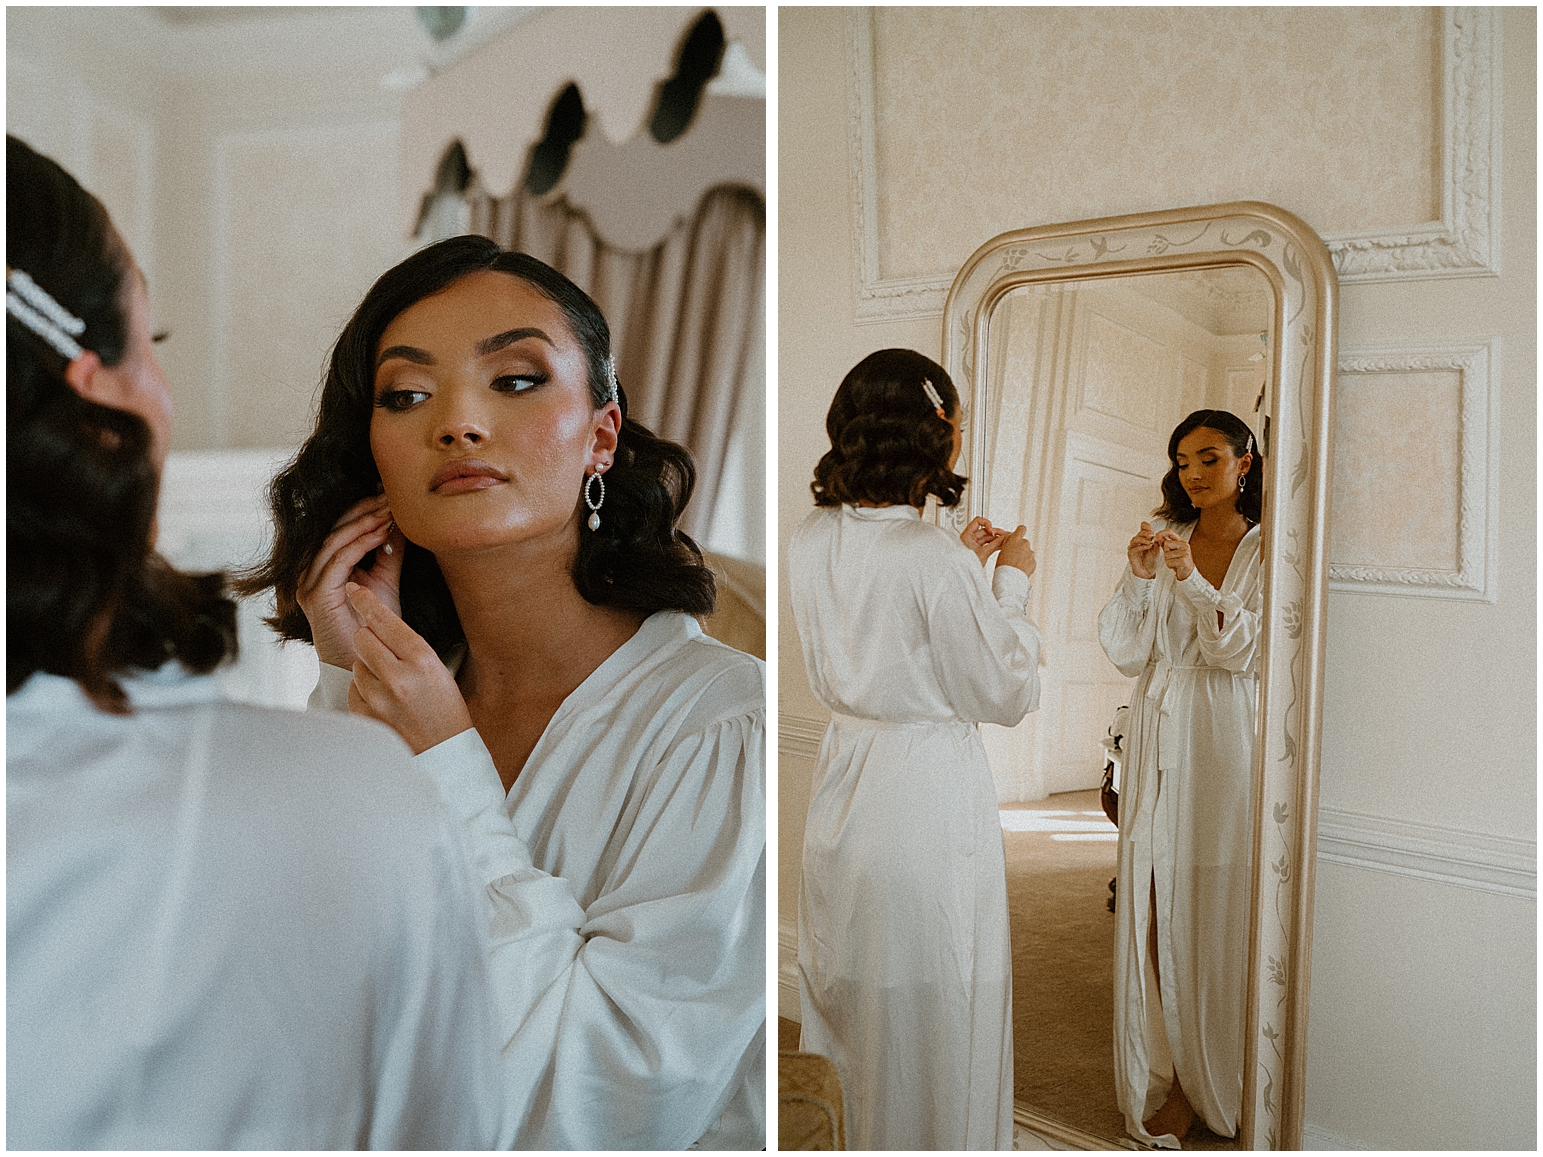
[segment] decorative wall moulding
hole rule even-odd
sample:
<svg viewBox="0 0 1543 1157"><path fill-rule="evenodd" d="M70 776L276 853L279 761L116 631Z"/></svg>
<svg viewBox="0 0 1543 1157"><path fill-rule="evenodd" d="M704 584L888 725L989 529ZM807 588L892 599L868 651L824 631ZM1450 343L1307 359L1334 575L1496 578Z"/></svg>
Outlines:
<svg viewBox="0 0 1543 1157"><path fill-rule="evenodd" d="M1341 284L1498 275L1498 225L1500 182L1500 18L1495 8L1442 8L1441 13L1441 122L1439 183L1442 206L1439 220L1372 230L1323 234ZM845 14L848 127L849 195L853 230L856 290L854 314L858 324L941 316L953 273L886 279L881 270L872 8L848 8Z"/></svg>
<svg viewBox="0 0 1543 1157"><path fill-rule="evenodd" d="M1317 854L1319 861L1394 874L1536 901L1536 842L1320 807Z"/></svg>
<svg viewBox="0 0 1543 1157"><path fill-rule="evenodd" d="M778 753L812 760L817 758L820 745L828 724L828 719L814 719L781 712L778 725Z"/></svg>
<svg viewBox="0 0 1543 1157"><path fill-rule="evenodd" d="M1448 372L1459 375L1456 477L1440 480L1458 493L1457 516L1450 543L1457 562L1455 569L1430 569L1380 565L1373 560L1337 559L1330 555L1330 591L1443 598L1494 603L1497 599L1499 471L1496 412L1498 379L1499 338L1484 342L1435 347L1342 351L1338 361L1341 400L1353 388L1343 376L1354 375ZM1340 501L1333 504L1334 518L1340 518Z"/></svg>
<svg viewBox="0 0 1543 1157"><path fill-rule="evenodd" d="M799 1008L800 998L797 971L798 937L796 919L779 918L778 927L778 993L779 1013L784 1007L791 1011Z"/></svg>

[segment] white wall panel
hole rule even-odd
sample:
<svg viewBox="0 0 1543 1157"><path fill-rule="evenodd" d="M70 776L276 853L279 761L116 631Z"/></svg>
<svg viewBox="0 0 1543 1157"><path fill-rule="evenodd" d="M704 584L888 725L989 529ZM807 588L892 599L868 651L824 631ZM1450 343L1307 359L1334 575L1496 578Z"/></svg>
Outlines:
<svg viewBox="0 0 1543 1157"><path fill-rule="evenodd" d="M394 227L397 126L392 121L361 124L324 124L274 131L225 133L216 140L214 154L215 255L216 420L224 446L241 447L296 445L308 434L313 401L332 342L373 281L411 248Z"/></svg>

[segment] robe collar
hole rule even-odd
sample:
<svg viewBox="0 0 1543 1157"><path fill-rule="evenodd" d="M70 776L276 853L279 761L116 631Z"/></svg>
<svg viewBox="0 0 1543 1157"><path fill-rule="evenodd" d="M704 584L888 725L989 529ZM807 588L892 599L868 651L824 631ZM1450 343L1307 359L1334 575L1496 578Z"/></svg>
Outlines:
<svg viewBox="0 0 1543 1157"><path fill-rule="evenodd" d="M864 521L921 519L921 511L913 506L905 505L895 505L880 507L861 507L851 504L846 504L841 507L843 512Z"/></svg>
<svg viewBox="0 0 1543 1157"><path fill-rule="evenodd" d="M222 700L229 698L214 676L190 673L179 661L171 660L155 671L135 670L117 674L116 678L134 710L168 708ZM7 719L44 717L59 712L83 709L100 713L79 685L72 678L36 671L17 691L7 696Z"/></svg>

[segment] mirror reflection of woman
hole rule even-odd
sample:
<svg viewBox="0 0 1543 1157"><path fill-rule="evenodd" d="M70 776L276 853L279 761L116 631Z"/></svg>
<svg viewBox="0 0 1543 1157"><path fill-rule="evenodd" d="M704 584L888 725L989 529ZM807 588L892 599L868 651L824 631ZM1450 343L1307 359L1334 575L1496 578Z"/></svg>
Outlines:
<svg viewBox="0 0 1543 1157"><path fill-rule="evenodd" d="M830 1057L841 1078L849 1149L1012 1149L1011 974L1003 844L996 795L976 723L1015 724L1037 706L1039 633L1023 616L1036 563L1021 526L1010 534L976 518L958 538L920 518L928 493L954 507L967 480L951 471L960 451L959 398L943 367L911 350L882 350L861 361L844 379L826 417L832 446L814 471L815 510L791 538L788 550L789 589L812 690L833 716L821 746L806 824L799 909L799 966L803 1049ZM999 557L991 583L982 568L994 552Z"/></svg>
<svg viewBox="0 0 1543 1157"><path fill-rule="evenodd" d="M695 479L690 454L630 419L611 357L609 326L593 301L559 271L480 237L462 236L423 248L379 278L339 337L322 391L316 431L272 489L277 530L272 558L245 589L275 588L279 632L313 642L323 666L313 705L374 716L398 731L461 820L489 925L489 971L501 1006L506 1103L514 1147L548 1149L760 1148L764 1143L764 666L704 635L694 616L712 610L715 585L697 547L676 528Z"/></svg>
<svg viewBox="0 0 1543 1157"><path fill-rule="evenodd" d="M1262 592L1259 564L1262 460L1249 427L1227 411L1203 410L1189 415L1172 433L1157 520L1143 523L1128 545L1129 568L1098 621L1101 645L1122 674L1134 678L1119 810L1114 1043L1117 1095L1130 1135L1149 1144L1176 1148L1197 1118L1222 1137L1236 1136L1242 1091L1252 826L1250 799Z"/></svg>

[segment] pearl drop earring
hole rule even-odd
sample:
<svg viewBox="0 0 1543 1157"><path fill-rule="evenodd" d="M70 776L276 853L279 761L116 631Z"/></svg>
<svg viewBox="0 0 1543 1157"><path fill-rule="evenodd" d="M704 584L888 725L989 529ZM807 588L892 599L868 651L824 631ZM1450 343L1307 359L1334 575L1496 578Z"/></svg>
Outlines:
<svg viewBox="0 0 1543 1157"><path fill-rule="evenodd" d="M598 468L588 476L584 485L583 495L586 506L591 510L587 525L591 531L597 531L602 523L599 512L605 496L605 485L603 480L601 468ZM591 494L591 483L599 482L599 499L594 499Z"/></svg>

